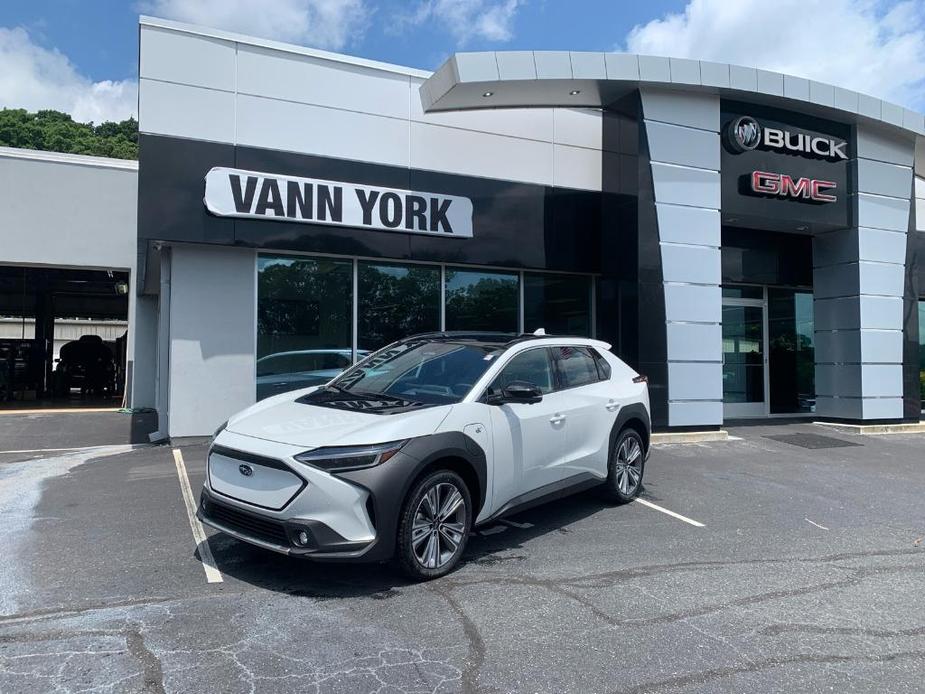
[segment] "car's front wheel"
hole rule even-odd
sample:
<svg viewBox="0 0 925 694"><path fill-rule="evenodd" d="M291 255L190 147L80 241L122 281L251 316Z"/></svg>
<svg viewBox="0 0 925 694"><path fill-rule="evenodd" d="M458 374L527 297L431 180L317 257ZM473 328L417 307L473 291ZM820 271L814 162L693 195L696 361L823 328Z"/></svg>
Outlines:
<svg viewBox="0 0 925 694"><path fill-rule="evenodd" d="M467 542L472 522L472 507L470 494L466 485L460 476L451 471L441 470L427 475L414 486L408 495L403 506L398 531L398 559L403 571L416 580L430 580L447 574L459 564Z"/></svg>
<svg viewBox="0 0 925 694"><path fill-rule="evenodd" d="M625 428L613 439L608 464L608 477L606 485L606 491L611 499L619 503L627 503L633 500L641 491L644 468L644 446L641 436L635 429Z"/></svg>

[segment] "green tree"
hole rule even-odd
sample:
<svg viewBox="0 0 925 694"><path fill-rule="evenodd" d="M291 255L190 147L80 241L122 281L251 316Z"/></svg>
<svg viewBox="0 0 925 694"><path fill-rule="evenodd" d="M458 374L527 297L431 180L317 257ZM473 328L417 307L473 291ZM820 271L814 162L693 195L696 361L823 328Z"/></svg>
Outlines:
<svg viewBox="0 0 925 694"><path fill-rule="evenodd" d="M75 122L70 115L55 110L40 110L34 113L21 109L0 109L0 146L127 159L138 159L138 123L133 117L120 122L105 122L100 124Z"/></svg>

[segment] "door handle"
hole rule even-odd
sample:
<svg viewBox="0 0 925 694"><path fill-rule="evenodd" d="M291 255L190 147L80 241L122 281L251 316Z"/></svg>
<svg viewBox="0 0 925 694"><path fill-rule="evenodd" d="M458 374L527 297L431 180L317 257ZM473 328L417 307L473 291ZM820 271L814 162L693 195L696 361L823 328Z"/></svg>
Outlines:
<svg viewBox="0 0 925 694"><path fill-rule="evenodd" d="M612 403L608 403L605 407L609 412L615 412L620 406L620 404L616 402L610 402Z"/></svg>
<svg viewBox="0 0 925 694"><path fill-rule="evenodd" d="M550 423L555 424L565 421L566 417L565 415L561 415L557 414L550 418Z"/></svg>

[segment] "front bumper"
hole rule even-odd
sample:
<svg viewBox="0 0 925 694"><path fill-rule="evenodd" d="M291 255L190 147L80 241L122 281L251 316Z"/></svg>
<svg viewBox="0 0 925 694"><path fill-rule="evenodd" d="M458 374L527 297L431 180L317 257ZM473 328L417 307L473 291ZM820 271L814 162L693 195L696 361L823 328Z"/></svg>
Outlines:
<svg viewBox="0 0 925 694"><path fill-rule="evenodd" d="M362 560L374 547L377 540L355 541L347 540L329 526L317 520L305 519L280 520L263 514L256 510L244 509L203 488L196 515L202 523L245 542L286 555L329 560Z"/></svg>
<svg viewBox="0 0 925 694"><path fill-rule="evenodd" d="M225 430L216 437L207 454L207 473L196 515L205 524L245 542L283 554L323 560L379 560L386 549L374 514L371 490L317 468L301 463L293 458L304 449L239 434ZM279 482L279 471L288 471L302 482L297 489L267 496L264 492ZM251 471L241 471L240 480L233 484L230 475L238 476L238 463Z"/></svg>

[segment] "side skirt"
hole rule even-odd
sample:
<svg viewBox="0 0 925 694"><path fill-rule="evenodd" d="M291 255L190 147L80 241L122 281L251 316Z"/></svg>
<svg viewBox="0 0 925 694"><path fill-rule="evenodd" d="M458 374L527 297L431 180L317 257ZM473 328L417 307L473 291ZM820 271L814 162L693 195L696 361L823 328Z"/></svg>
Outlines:
<svg viewBox="0 0 925 694"><path fill-rule="evenodd" d="M475 524L475 527L482 527L495 522L503 517L527 510L554 500L566 497L600 485L606 482L606 478L599 478L588 471L544 486L513 498L488 518Z"/></svg>

